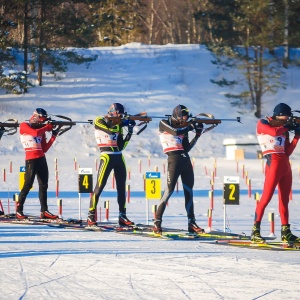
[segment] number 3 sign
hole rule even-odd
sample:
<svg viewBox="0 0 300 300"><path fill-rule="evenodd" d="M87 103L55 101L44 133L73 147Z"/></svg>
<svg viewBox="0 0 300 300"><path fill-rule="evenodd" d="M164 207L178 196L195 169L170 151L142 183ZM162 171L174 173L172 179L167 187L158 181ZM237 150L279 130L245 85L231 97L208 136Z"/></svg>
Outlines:
<svg viewBox="0 0 300 300"><path fill-rule="evenodd" d="M161 197L161 185L160 172L146 172L146 199L160 199Z"/></svg>

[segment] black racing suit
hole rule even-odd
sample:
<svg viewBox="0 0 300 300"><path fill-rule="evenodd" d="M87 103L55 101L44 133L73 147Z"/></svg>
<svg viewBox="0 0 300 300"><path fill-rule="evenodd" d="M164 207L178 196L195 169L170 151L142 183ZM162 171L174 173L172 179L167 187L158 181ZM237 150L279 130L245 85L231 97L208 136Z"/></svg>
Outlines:
<svg viewBox="0 0 300 300"><path fill-rule="evenodd" d="M188 135L189 127L178 128L174 128L168 120L162 120L159 124L159 132L161 141L164 151L168 156L167 166L167 186L160 201L156 214L156 220L161 220L168 201L174 190L179 177L181 177L185 198L185 206L188 218L194 220L193 188L194 182L194 174L190 158L188 153L196 143L202 131L198 131L198 132L191 142L189 142Z"/></svg>
<svg viewBox="0 0 300 300"><path fill-rule="evenodd" d="M119 207L119 212L126 213L126 166L124 158L121 151L126 147L132 135L129 132L124 139L123 134L122 124L114 125L109 125L105 118L101 117L97 117L94 122L95 128L95 135L97 143L101 153L97 181L94 191L90 200L90 205L89 210L92 214L96 210L100 195L105 187L108 178L111 171L114 170L117 192L117 199Z"/></svg>

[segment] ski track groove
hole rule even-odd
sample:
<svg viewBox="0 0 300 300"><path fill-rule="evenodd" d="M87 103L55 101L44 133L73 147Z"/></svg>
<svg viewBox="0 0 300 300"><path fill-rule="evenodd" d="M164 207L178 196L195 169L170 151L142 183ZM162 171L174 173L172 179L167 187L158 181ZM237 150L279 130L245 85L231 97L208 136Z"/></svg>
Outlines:
<svg viewBox="0 0 300 300"><path fill-rule="evenodd" d="M130 273L129 275L129 279L128 277L129 284L131 288L131 289L133 292L138 298L138 299L142 299L141 298L139 294L136 290L134 286L132 281L132 277Z"/></svg>
<svg viewBox="0 0 300 300"><path fill-rule="evenodd" d="M271 290L259 296L252 299L253 300L260 299L268 295L277 291L278 291L278 289L275 289Z"/></svg>
<svg viewBox="0 0 300 300"><path fill-rule="evenodd" d="M20 268L21 268L20 273L21 271L21 276L25 283L25 289L24 293L20 296L19 300L21 300L25 297L27 293L29 288L28 285L28 281L26 275L26 273L24 271L23 265L21 260L19 260Z"/></svg>
<svg viewBox="0 0 300 300"><path fill-rule="evenodd" d="M53 259L55 260L50 264L49 269L57 262L61 255L59 255L55 258L57 259Z"/></svg>
<svg viewBox="0 0 300 300"><path fill-rule="evenodd" d="M173 285L177 287L187 299L192 300L192 298L188 296L187 292L184 292L186 291L182 288L176 283L172 280L170 278L170 280L173 284Z"/></svg>
<svg viewBox="0 0 300 300"><path fill-rule="evenodd" d="M225 299L225 297L220 294L213 286L206 281L202 279L199 275L189 275L191 276L199 279L200 280L212 290L214 294L215 294L221 299Z"/></svg>
<svg viewBox="0 0 300 300"><path fill-rule="evenodd" d="M69 287L59 281L61 280L70 277L79 273L82 273L82 271L87 270L95 266L92 263L91 265L84 268L68 274L66 275L62 275L53 279L48 278L50 279L49 280L41 282L41 283L29 286L29 288L27 285L27 289L20 299L20 300L23 299L28 290L28 289L45 285L46 284L53 282L55 282L60 285L64 287L69 289L72 295L72 289L71 291ZM78 285L87 290L89 290L90 289L86 287L81 285L77 282L74 282ZM49 291L46 287L45 290L48 294L50 297ZM45 275L45 273L38 271L40 274ZM90 276L93 278L99 280L98 278ZM55 262L58 260L56 259L54 262ZM34 271L36 271L38 270L34 269ZM102 299L106 299L108 298L104 298ZM52 266L53 264L49 265ZM79 299L81 298L76 298Z"/></svg>

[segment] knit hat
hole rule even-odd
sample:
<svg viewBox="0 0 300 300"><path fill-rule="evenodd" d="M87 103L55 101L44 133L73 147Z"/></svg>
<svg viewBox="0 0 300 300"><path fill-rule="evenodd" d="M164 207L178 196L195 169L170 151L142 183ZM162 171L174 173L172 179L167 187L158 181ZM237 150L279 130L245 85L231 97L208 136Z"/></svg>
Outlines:
<svg viewBox="0 0 300 300"><path fill-rule="evenodd" d="M284 103L279 103L279 104L275 106L273 113L273 116L290 116L292 115L291 108L291 107Z"/></svg>

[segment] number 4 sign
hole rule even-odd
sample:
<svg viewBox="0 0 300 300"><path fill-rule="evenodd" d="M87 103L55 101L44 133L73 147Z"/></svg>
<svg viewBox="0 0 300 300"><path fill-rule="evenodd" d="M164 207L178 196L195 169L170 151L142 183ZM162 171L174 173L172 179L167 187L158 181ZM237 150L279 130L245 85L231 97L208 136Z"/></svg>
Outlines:
<svg viewBox="0 0 300 300"><path fill-rule="evenodd" d="M79 193L91 193L93 190L93 181L92 168L79 168L78 173L78 183Z"/></svg>

